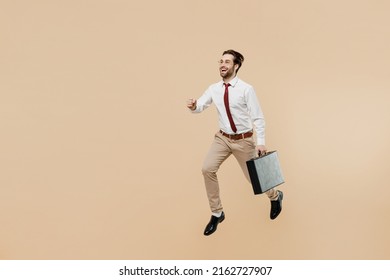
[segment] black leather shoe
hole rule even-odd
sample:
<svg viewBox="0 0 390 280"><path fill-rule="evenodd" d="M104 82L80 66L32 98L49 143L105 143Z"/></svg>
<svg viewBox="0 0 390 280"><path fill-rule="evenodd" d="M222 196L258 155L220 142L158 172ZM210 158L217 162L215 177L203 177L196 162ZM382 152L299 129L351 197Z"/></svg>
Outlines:
<svg viewBox="0 0 390 280"><path fill-rule="evenodd" d="M279 215L282 209L283 192L282 191L278 191L278 200L274 201L271 201L271 205L270 218L273 220Z"/></svg>
<svg viewBox="0 0 390 280"><path fill-rule="evenodd" d="M218 224L222 222L225 218L224 212L222 212L221 216L219 218L213 215L212 214L211 218L204 231L204 235L208 236L215 232L217 229Z"/></svg>

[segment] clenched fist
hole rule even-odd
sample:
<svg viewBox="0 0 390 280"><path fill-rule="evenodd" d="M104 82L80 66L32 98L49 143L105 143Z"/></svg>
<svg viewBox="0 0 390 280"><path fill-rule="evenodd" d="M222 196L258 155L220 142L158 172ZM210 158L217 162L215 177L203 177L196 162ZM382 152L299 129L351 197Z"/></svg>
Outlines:
<svg viewBox="0 0 390 280"><path fill-rule="evenodd" d="M190 110L194 111L196 108L197 100L195 99L188 99L187 102L187 106Z"/></svg>

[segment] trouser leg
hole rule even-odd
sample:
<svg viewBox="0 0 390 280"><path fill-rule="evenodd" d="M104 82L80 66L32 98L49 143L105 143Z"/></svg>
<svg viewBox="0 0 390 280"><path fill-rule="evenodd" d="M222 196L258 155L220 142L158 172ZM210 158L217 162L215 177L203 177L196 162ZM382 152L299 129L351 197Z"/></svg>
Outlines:
<svg viewBox="0 0 390 280"><path fill-rule="evenodd" d="M225 142L220 138L223 137L217 133L205 159L203 164L202 171L203 176L210 207L212 212L220 212L223 210L220 195L219 185L217 176L217 172L222 163L231 155L231 150Z"/></svg>

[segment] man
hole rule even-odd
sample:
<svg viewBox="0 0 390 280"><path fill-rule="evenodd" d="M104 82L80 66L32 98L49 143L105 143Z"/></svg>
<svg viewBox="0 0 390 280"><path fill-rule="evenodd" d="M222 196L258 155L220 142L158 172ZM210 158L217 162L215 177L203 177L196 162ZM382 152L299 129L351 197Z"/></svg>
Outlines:
<svg viewBox="0 0 390 280"><path fill-rule="evenodd" d="M232 50L223 51L222 57L219 62L219 69L222 81L211 85L199 99L191 99L187 100L187 107L194 113L200 113L214 103L218 112L220 130L216 134L213 142L203 164L202 170L203 176L212 216L204 231L204 235L208 236L215 232L219 223L226 219L222 206L219 191L219 185L217 176L217 172L220 166L230 155L234 155L248 180L250 179L246 164L247 161L253 158L258 154L265 154L267 150L265 144L265 121L253 87L238 78L237 73L241 66L244 60L243 55L236 51ZM270 218L273 220L281 213L282 205L283 193L275 188L265 192L271 201L271 205Z"/></svg>

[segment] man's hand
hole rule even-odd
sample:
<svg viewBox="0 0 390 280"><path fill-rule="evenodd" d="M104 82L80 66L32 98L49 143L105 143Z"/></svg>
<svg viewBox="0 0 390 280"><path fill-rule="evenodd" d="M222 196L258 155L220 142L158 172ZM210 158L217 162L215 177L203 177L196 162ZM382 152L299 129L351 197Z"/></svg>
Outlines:
<svg viewBox="0 0 390 280"><path fill-rule="evenodd" d="M267 150L266 146L264 145L258 145L257 147L256 145L256 150L259 156L264 155L266 154Z"/></svg>
<svg viewBox="0 0 390 280"><path fill-rule="evenodd" d="M194 111L196 109L197 101L196 99L188 99L187 102L187 106L190 110Z"/></svg>

